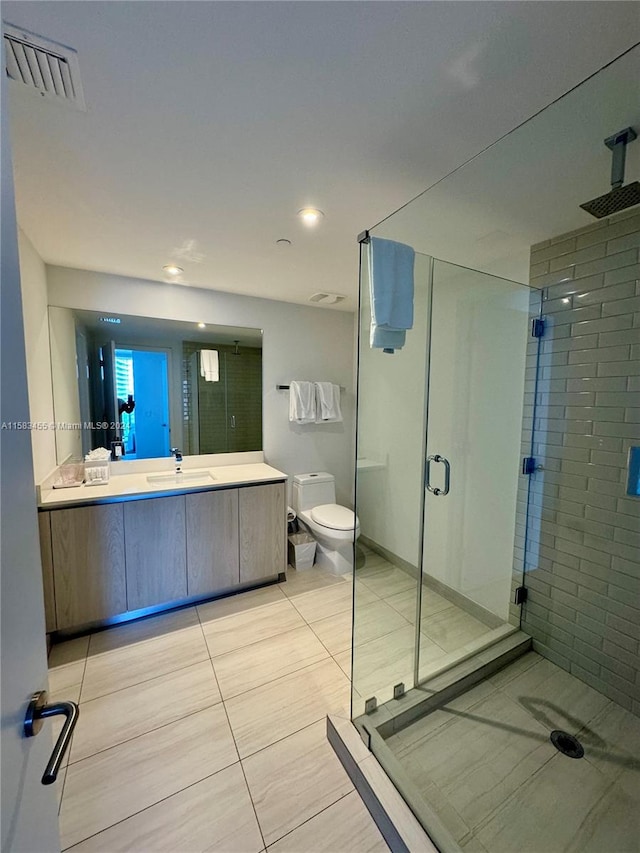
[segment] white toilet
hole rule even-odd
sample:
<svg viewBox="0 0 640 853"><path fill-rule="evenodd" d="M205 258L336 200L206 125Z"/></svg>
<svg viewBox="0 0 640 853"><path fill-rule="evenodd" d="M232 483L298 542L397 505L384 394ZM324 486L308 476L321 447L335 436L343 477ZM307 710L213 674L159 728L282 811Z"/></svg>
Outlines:
<svg viewBox="0 0 640 853"><path fill-rule="evenodd" d="M336 503L334 475L324 472L295 474L293 486L293 507L303 528L313 536L317 543L316 562L319 566L335 574L341 575L352 571L353 561L354 527L356 540L360 534L359 522L353 511Z"/></svg>

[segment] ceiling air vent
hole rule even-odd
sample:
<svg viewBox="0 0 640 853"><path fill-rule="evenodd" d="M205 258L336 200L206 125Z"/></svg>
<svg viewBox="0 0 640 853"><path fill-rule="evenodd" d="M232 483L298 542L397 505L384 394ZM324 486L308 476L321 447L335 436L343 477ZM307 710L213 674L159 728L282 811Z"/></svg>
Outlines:
<svg viewBox="0 0 640 853"><path fill-rule="evenodd" d="M334 293L318 292L309 297L310 302L326 304L326 305L339 303L347 298L346 296Z"/></svg>
<svg viewBox="0 0 640 853"><path fill-rule="evenodd" d="M65 102L80 110L86 110L80 78L76 51L45 38L17 28L9 24L3 23L3 31L5 50L6 72L8 77L42 97L60 102Z"/></svg>

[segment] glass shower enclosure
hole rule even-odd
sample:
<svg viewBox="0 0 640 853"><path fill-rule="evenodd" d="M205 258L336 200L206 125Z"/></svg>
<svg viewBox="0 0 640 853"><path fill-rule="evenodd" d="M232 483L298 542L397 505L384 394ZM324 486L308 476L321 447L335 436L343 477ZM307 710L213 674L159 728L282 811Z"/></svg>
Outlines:
<svg viewBox="0 0 640 853"><path fill-rule="evenodd" d="M362 533L355 544L352 667L352 718L361 737L441 852L638 853L640 802L640 517L636 461L640 453L640 206L595 221L582 204L605 191L612 157L605 140L625 127L639 131L640 47L635 46L361 236L355 507ZM402 348L387 352L371 347L370 240L377 238L396 241L414 248L414 321ZM627 181L640 180L640 143L627 152Z"/></svg>
<svg viewBox="0 0 640 853"><path fill-rule="evenodd" d="M362 294L360 307L359 380L356 504L362 532L356 550L353 668L353 712L362 713L368 699L380 704L391 699L398 690L407 689L469 657L519 628L519 605L515 604L515 590L522 585L522 564L513 565L517 512L526 514L526 505L518 507L518 473L521 467L521 428L525 387L525 359L531 315L539 309L539 297L527 286L417 253L415 263L415 321L404 348L388 353L369 347L370 300L367 242L361 247Z"/></svg>

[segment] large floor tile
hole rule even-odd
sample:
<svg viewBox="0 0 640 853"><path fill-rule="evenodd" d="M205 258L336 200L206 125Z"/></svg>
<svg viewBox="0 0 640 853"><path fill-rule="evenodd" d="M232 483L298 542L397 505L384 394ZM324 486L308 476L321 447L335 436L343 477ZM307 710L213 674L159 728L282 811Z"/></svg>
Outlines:
<svg viewBox="0 0 640 853"><path fill-rule="evenodd" d="M378 600L356 607L354 622L354 642L358 646L392 633L399 629L406 627L408 623L397 611L382 600Z"/></svg>
<svg viewBox="0 0 640 853"><path fill-rule="evenodd" d="M343 582L307 592L291 599L294 605L303 618L310 623L335 615L341 612L350 611L352 607L353 594L351 585Z"/></svg>
<svg viewBox="0 0 640 853"><path fill-rule="evenodd" d="M312 628L331 654L335 655L350 650L354 634L356 644L360 645L387 634L407 625L407 621L395 610L379 598L368 603L356 605L355 620L350 609L310 624Z"/></svg>
<svg viewBox="0 0 640 853"><path fill-rule="evenodd" d="M195 626L167 632L157 637L124 644L93 654L93 636L86 665L82 688L81 698L82 702L153 679L210 658L202 630L199 623ZM102 648L109 644L102 642Z"/></svg>
<svg viewBox="0 0 640 853"><path fill-rule="evenodd" d="M535 652L529 651L493 674L488 680L496 687L501 688L521 675L533 666L542 660L541 656Z"/></svg>
<svg viewBox="0 0 640 853"><path fill-rule="evenodd" d="M90 657L95 655L162 637L169 637L176 632L195 627L199 625L198 615L195 607L187 607L178 610L162 613L112 627L92 634L88 653Z"/></svg>
<svg viewBox="0 0 640 853"><path fill-rule="evenodd" d="M325 719L320 721L264 749L243 761L243 765L251 795L266 844L271 844L325 808L338 800L354 787L327 740Z"/></svg>
<svg viewBox="0 0 640 853"><path fill-rule="evenodd" d="M347 609L336 614L311 623L311 628L323 644L330 654L334 655L349 650L351 646L352 636L352 626L353 618L352 609Z"/></svg>
<svg viewBox="0 0 640 853"><path fill-rule="evenodd" d="M66 848L144 809L235 762L238 758L223 706L217 705L69 766L67 773L60 817L61 844Z"/></svg>
<svg viewBox="0 0 640 853"><path fill-rule="evenodd" d="M48 660L48 670L49 692L59 694L64 700L64 692L81 684L84 674L90 638L86 636L67 641L54 645L51 649Z"/></svg>
<svg viewBox="0 0 640 853"><path fill-rule="evenodd" d="M259 853L264 846L240 764L235 764L205 779L90 838L73 848L74 853L183 853L203 853L207 851L220 851L226 853Z"/></svg>
<svg viewBox="0 0 640 853"><path fill-rule="evenodd" d="M411 589L415 592L417 585L417 580L406 572L390 563L385 562L371 567L366 566L362 569L356 571L356 579L367 587L380 598L386 598Z"/></svg>
<svg viewBox="0 0 640 853"><path fill-rule="evenodd" d="M540 661L503 686L502 690L522 706L548 730L563 729L575 735L609 704L609 700L605 696L543 657Z"/></svg>
<svg viewBox="0 0 640 853"><path fill-rule="evenodd" d="M303 622L303 627L278 635L214 658L213 663L222 695L225 700L272 681L329 657L328 652L310 628Z"/></svg>
<svg viewBox="0 0 640 853"><path fill-rule="evenodd" d="M208 707L222 701L211 663L208 660L87 702L82 703L71 752L71 761L75 762Z"/></svg>
<svg viewBox="0 0 640 853"><path fill-rule="evenodd" d="M51 648L48 658L48 664L49 668L53 668L77 662L82 661L86 658L91 637L87 636L80 637L54 644Z"/></svg>
<svg viewBox="0 0 640 853"><path fill-rule="evenodd" d="M487 633L490 629L486 625L456 606L453 605L447 608L423 617L421 621L421 632L447 652L451 652L461 648Z"/></svg>
<svg viewBox="0 0 640 853"><path fill-rule="evenodd" d="M638 788L640 792L640 718L611 701L605 708L590 721L588 725L579 731L577 736L585 749L585 758L605 775L615 778L628 770L634 770L638 775Z"/></svg>
<svg viewBox="0 0 640 853"><path fill-rule="evenodd" d="M395 609L408 621L413 625L415 622L417 600L416 602L417 590L415 586L404 591L385 598L386 602ZM421 614L423 618L446 609L452 606L451 602L434 591L428 588L423 586L422 591Z"/></svg>
<svg viewBox="0 0 640 853"><path fill-rule="evenodd" d="M286 581L278 585L282 592L289 598L295 598L313 590L320 589L330 586L345 584L346 582L342 576L334 575L315 566L308 570L304 571L297 571L289 565L286 572Z"/></svg>
<svg viewBox="0 0 640 853"><path fill-rule="evenodd" d="M282 591L279 584L271 584L260 588L224 597L197 605L196 609L200 620L203 624L209 621L214 621L222 617L258 611L265 606L281 602L287 598Z"/></svg>
<svg viewBox="0 0 640 853"><path fill-rule="evenodd" d="M269 847L269 853L347 853L383 853L389 849L358 794L354 791L317 815Z"/></svg>
<svg viewBox="0 0 640 853"><path fill-rule="evenodd" d="M228 700L225 704L241 759L325 717L329 713L349 713L350 687L348 680L340 668L331 658Z"/></svg>
<svg viewBox="0 0 640 853"><path fill-rule="evenodd" d="M413 681L415 630L412 625L406 625L386 635L356 647L354 651L353 676L354 686L362 696L368 697L377 695L379 701L385 701L391 696L381 695L381 690L386 690L401 681L408 685Z"/></svg>
<svg viewBox="0 0 640 853"><path fill-rule="evenodd" d="M488 697L466 710L449 711L459 719L428 734L403 755L402 764L413 781L426 797L429 785L436 785L470 829L474 828L497 808L535 772L557 753L548 738L548 732L520 707L498 691L493 691Z"/></svg>
<svg viewBox="0 0 640 853"><path fill-rule="evenodd" d="M386 743L400 760L407 755L422 747L425 741L438 729L452 725L461 720L461 713L472 711L476 705L496 693L496 688L487 681L484 681L450 701L445 705L419 718L387 739Z"/></svg>
<svg viewBox="0 0 640 853"><path fill-rule="evenodd" d="M292 604L281 593L281 600L227 615L216 614L210 610L202 614L202 626L209 650L212 657L236 650L305 625L304 621Z"/></svg>
<svg viewBox="0 0 640 853"><path fill-rule="evenodd" d="M511 853L516 850L532 853L564 853L568 851L579 853L588 850L593 853L636 853L640 827L639 819L640 790L637 777L629 773L618 786L585 760L573 760L557 753L553 759L547 763L513 794L475 833L482 844L493 853Z"/></svg>

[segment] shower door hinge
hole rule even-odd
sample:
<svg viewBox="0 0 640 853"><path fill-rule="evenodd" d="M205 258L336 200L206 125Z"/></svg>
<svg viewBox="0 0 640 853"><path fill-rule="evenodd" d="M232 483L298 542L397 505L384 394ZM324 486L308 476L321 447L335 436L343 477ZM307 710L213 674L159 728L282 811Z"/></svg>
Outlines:
<svg viewBox="0 0 640 853"><path fill-rule="evenodd" d="M536 338L540 338L544 336L545 330L545 323L544 319L539 318L535 318L532 322L532 337Z"/></svg>
<svg viewBox="0 0 640 853"><path fill-rule="evenodd" d="M375 696L370 698L365 701L365 714L369 714L374 712L377 708L377 699Z"/></svg>
<svg viewBox="0 0 640 853"><path fill-rule="evenodd" d="M528 475L533 474L537 468L536 463L536 459L533 457L526 457L523 459L522 472L523 474Z"/></svg>
<svg viewBox="0 0 640 853"><path fill-rule="evenodd" d="M525 586L521 586L515 589L515 604L519 605L523 603L527 600L528 596L528 590Z"/></svg>

